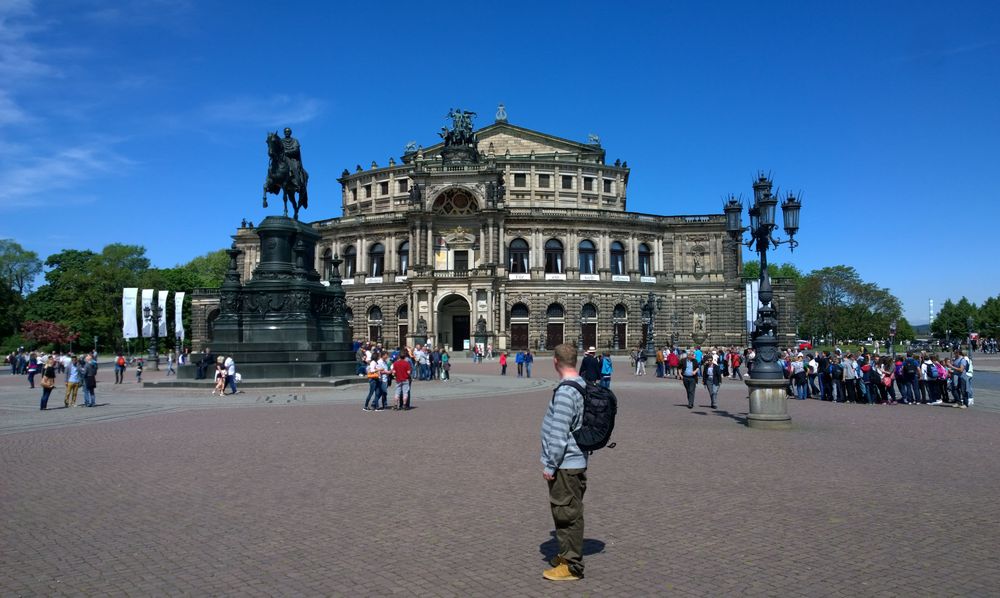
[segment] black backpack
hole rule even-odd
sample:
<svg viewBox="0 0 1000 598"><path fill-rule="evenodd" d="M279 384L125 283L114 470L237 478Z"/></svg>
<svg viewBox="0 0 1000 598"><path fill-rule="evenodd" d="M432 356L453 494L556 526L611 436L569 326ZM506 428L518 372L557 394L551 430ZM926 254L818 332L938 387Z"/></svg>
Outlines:
<svg viewBox="0 0 1000 598"><path fill-rule="evenodd" d="M614 427L617 410L617 399L615 395L610 389L590 383L583 386L576 382L568 381L562 383L558 386L567 385L572 387L580 392L583 398L584 407L581 427L572 434L579 448L585 452L592 452L605 447L614 448L616 443L608 444Z"/></svg>
<svg viewBox="0 0 1000 598"><path fill-rule="evenodd" d="M918 369L918 366L916 360L909 358L904 361L903 371L910 380L916 377Z"/></svg>

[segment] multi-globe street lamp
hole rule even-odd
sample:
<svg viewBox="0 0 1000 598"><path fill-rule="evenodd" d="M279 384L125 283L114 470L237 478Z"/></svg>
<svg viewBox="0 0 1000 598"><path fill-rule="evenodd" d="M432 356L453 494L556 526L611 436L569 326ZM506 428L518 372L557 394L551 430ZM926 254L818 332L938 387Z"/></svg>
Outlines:
<svg viewBox="0 0 1000 598"><path fill-rule="evenodd" d="M646 303L643 306L643 313L646 318L647 328L647 336L645 349L646 355L655 355L655 314L662 309L662 298L655 297L653 293L649 292Z"/></svg>
<svg viewBox="0 0 1000 598"><path fill-rule="evenodd" d="M742 225L742 200L732 196L724 206L728 233L733 241L745 245L760 256L759 295L760 304L752 333L751 344L755 352L751 377L745 381L751 389L748 423L751 427L783 428L790 426L790 417L787 412L784 375L778 363L778 313L772 304L773 290L768 270L767 250L787 243L792 251L799 244L793 238L798 231L801 201L791 193L787 194L781 206L785 232L788 236L787 240L776 239L773 234L776 228L775 215L778 197L771 193L772 181L762 172L753 184L754 202L748 209L750 221L749 228ZM744 231L749 233L749 240L744 243Z"/></svg>
<svg viewBox="0 0 1000 598"><path fill-rule="evenodd" d="M163 306L158 305L156 293L154 293L152 298L151 305L143 306L143 314L145 319L150 322L152 327L151 342L149 349L148 361L152 364L153 370L159 371L158 341L159 339L159 323L164 316L163 311Z"/></svg>

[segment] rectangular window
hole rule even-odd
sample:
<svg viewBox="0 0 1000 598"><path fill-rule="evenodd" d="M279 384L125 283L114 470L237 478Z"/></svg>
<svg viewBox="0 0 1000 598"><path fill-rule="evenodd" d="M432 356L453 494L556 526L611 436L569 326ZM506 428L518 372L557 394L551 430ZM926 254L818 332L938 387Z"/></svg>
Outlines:
<svg viewBox="0 0 1000 598"><path fill-rule="evenodd" d="M538 174L538 188L550 188L550 175L546 174Z"/></svg>
<svg viewBox="0 0 1000 598"><path fill-rule="evenodd" d="M380 195L385 196L389 194L389 183L387 182L381 182L380 185Z"/></svg>
<svg viewBox="0 0 1000 598"><path fill-rule="evenodd" d="M613 181L609 179L605 179L603 182L603 192L608 194L612 193L612 183Z"/></svg>
<svg viewBox="0 0 1000 598"><path fill-rule="evenodd" d="M366 199L371 198L372 194L372 188L370 184L364 186L364 194Z"/></svg>
<svg viewBox="0 0 1000 598"><path fill-rule="evenodd" d="M565 190L571 190L573 187L573 176L563 175L561 178L561 188Z"/></svg>
<svg viewBox="0 0 1000 598"><path fill-rule="evenodd" d="M408 193L408 179L403 179L398 181L398 193Z"/></svg>
<svg viewBox="0 0 1000 598"><path fill-rule="evenodd" d="M583 179L584 187L584 191L594 191L594 178L590 177L586 177Z"/></svg>
<svg viewBox="0 0 1000 598"><path fill-rule="evenodd" d="M350 189L351 201L357 201L357 190L356 188L352 188Z"/></svg>
<svg viewBox="0 0 1000 598"><path fill-rule="evenodd" d="M514 187L526 187L527 183L526 178L526 173L514 173Z"/></svg>

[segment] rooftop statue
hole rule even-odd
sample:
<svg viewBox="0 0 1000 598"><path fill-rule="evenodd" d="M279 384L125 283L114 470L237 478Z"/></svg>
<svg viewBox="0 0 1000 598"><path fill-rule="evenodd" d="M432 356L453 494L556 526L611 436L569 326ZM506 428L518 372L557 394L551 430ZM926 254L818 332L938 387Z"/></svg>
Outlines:
<svg viewBox="0 0 1000 598"><path fill-rule="evenodd" d="M308 175L301 163L301 151L299 142L292 135L291 128L284 128L284 138L279 138L276 131L269 133L266 141L268 148L269 163L268 170L264 185L263 202L263 207L268 207L267 198L267 193L276 194L282 191L282 197L284 204L284 215L288 217L288 202L291 201L293 208L293 218L297 220L299 209L308 207L308 197L307 193Z"/></svg>

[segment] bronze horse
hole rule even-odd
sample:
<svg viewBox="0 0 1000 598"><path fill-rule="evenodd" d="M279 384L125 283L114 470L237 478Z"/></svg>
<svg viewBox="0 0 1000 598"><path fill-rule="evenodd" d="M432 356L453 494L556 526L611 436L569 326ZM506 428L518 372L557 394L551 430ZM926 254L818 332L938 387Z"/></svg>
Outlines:
<svg viewBox="0 0 1000 598"><path fill-rule="evenodd" d="M304 169L299 165L301 174L298 178L291 170L289 162L286 158L283 143L277 132L269 132L266 142L268 147L269 166L263 189L263 207L268 208L267 193L276 194L281 191L284 204L284 216L288 217L288 204L290 200L293 207L293 218L297 220L299 209L308 207L308 198L306 189L307 175ZM297 180L301 180L301 186Z"/></svg>

